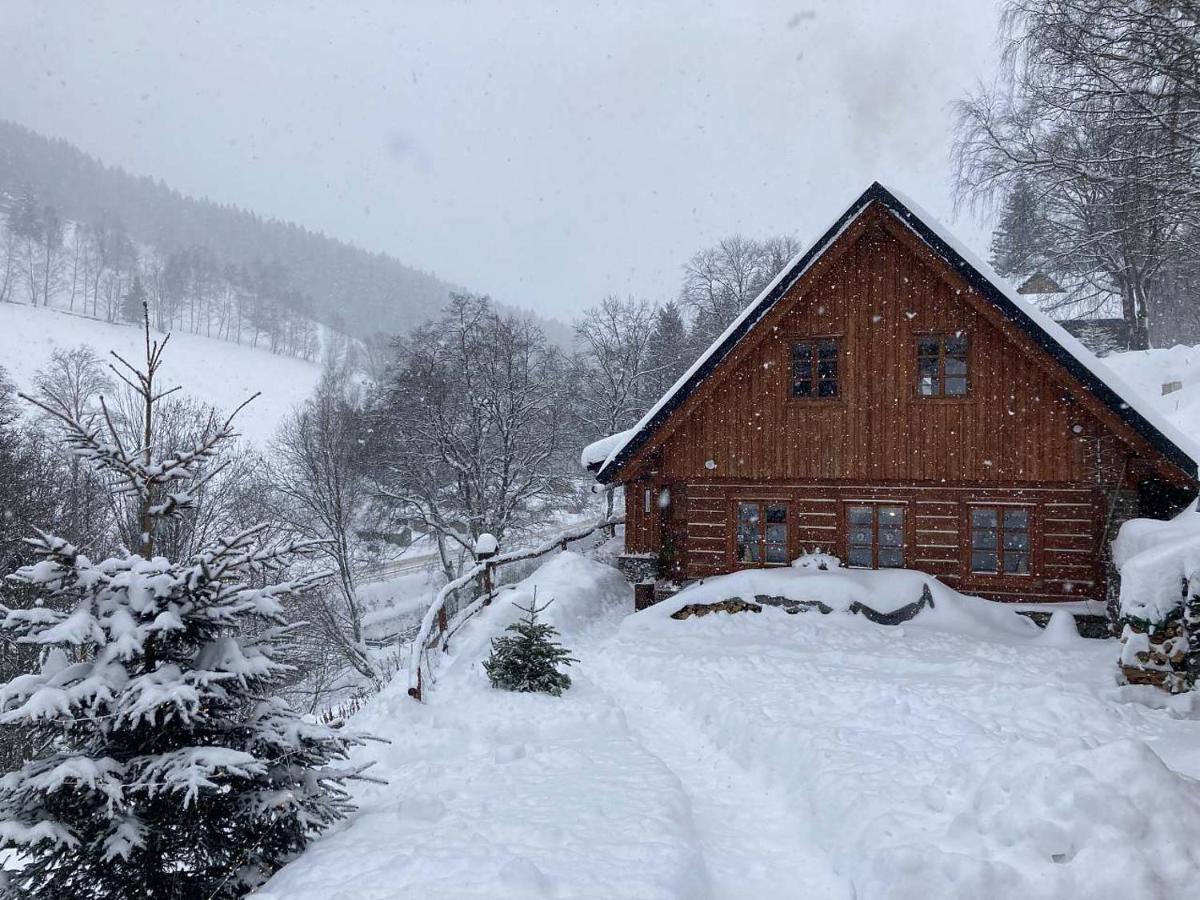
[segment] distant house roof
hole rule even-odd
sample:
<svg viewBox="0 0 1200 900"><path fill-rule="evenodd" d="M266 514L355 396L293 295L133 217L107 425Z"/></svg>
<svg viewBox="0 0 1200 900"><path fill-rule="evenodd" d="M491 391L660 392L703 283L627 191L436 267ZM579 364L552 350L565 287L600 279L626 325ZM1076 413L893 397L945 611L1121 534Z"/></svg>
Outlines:
<svg viewBox="0 0 1200 900"><path fill-rule="evenodd" d="M962 245L938 222L876 181L828 229L817 242L791 260L759 296L758 295L632 429L615 438L595 476L601 482L611 481L619 470L638 451L743 338L871 204L878 203L896 217L1007 318L1060 363L1096 397L1143 438L1190 477L1196 478L1200 450L1068 332L1016 293L990 267Z"/></svg>
<svg viewBox="0 0 1200 900"><path fill-rule="evenodd" d="M1065 288L1047 274L1038 271L1025 279L1016 289L1018 294L1027 295L1037 295L1065 293Z"/></svg>

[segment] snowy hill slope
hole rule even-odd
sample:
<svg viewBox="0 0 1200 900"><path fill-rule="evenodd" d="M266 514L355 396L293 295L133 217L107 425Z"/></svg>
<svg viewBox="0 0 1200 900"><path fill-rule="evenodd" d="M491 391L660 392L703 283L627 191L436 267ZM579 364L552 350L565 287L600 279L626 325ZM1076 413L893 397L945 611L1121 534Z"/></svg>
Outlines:
<svg viewBox="0 0 1200 900"><path fill-rule="evenodd" d="M249 440L260 447L265 445L291 407L309 397L321 374L319 364L189 333L174 333L164 359L163 376L169 385L183 384L185 392L196 399L228 412L258 390L263 393L239 418L239 431ZM142 351L142 337L138 327L110 324L50 308L0 302L0 363L20 389L28 389L37 370L45 365L56 348L68 349L86 343L106 358L111 349L136 363Z"/></svg>

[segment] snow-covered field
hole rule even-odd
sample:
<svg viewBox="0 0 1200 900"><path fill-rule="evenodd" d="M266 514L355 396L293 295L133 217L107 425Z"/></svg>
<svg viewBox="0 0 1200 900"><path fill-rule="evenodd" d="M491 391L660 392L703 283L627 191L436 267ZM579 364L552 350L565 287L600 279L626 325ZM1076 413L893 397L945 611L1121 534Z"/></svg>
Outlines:
<svg viewBox="0 0 1200 900"><path fill-rule="evenodd" d="M426 705L409 700L399 677L356 718L355 726L391 741L363 749L389 783L359 789L360 812L283 871L257 896L279 900L430 898L1031 898L1192 897L1200 874L1200 785L1185 775L1200 775L1200 717L1184 702L1114 684L1114 643L1079 639L1060 621L1045 633L1008 611L935 589L935 609L900 627L884 627L846 613L790 615L780 609L675 621L668 615L685 603L713 598L687 591L648 611L632 615L629 587L613 569L575 553L555 557L466 627ZM575 657L573 688L560 698L493 691L480 666L492 637L516 615L507 599L529 602L534 586ZM859 590L900 603L916 599L923 576L865 573L836 589L840 576L796 574L815 597L857 597Z"/></svg>
<svg viewBox="0 0 1200 900"><path fill-rule="evenodd" d="M163 362L162 377L169 385L183 384L185 391L196 399L228 412L257 391L263 394L238 418L239 430L247 439L260 446L268 442L287 412L310 395L320 378L320 365L189 333L173 333ZM111 349L136 364L142 351L142 333L137 327L107 323L60 310L12 303L0 303L0 363L20 388L28 389L37 370L45 366L55 348L69 349L82 344L89 345L106 360Z"/></svg>

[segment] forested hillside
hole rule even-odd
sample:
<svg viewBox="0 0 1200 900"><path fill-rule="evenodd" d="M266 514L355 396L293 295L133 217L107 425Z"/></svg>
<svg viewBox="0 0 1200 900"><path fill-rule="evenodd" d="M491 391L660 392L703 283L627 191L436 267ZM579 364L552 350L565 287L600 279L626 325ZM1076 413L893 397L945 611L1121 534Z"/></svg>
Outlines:
<svg viewBox="0 0 1200 900"><path fill-rule="evenodd" d="M9 121L0 120L0 223L6 223L8 234L0 234L0 299L11 299L13 280L24 269L37 269L32 278L26 270L26 299L36 302L47 285L64 291L73 280L72 302L83 293L80 268L86 261L91 280L104 281L104 268L120 274L101 295L88 298L88 312L113 320L134 275L126 261L143 247L155 257L142 263L151 283L156 273L180 310L173 327L203 331L194 322L197 297L223 291L235 317L238 296L245 301L239 328L249 328L254 317L265 334L280 320L310 318L361 337L377 331L404 332L441 310L452 288L448 284L383 254L371 253L290 223L268 219L239 208L186 197L161 182L107 166L64 141L45 138ZM24 255L15 244L27 242Z"/></svg>

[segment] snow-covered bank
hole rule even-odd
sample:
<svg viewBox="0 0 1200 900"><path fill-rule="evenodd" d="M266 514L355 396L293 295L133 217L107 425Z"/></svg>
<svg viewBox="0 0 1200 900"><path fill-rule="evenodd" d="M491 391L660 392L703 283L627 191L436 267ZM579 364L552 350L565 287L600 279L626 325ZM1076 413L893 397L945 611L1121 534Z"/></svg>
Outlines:
<svg viewBox="0 0 1200 900"><path fill-rule="evenodd" d="M238 418L238 431L260 447L267 443L290 408L308 398L320 378L320 366L314 363L194 334L173 332L160 377L170 386L183 384L187 394L228 413L253 394L263 392ZM132 325L111 324L52 308L36 307L13 303L0 303L0 362L21 390L30 390L36 371L48 364L52 351L89 344L105 361L111 349L134 361L142 354L142 332Z"/></svg>
<svg viewBox="0 0 1200 900"><path fill-rule="evenodd" d="M704 897L707 893L703 864L688 829L688 800L672 772L637 743L615 701L583 675L563 698L493 691L479 663L491 636L515 617L510 598L527 604L536 584L540 602L555 597L547 618L573 640L582 639L594 625L614 616L627 599L627 586L616 571L567 552L554 559L474 621L426 705L418 705L405 695L403 678L398 678L355 719L355 727L386 737L393 743L366 749L389 786L368 785L360 794L361 812L349 825L317 842L301 859L284 870L257 896L289 900L567 896L645 898Z"/></svg>
<svg viewBox="0 0 1200 900"><path fill-rule="evenodd" d="M1200 775L1200 722L1184 702L1114 685L1114 642L1074 639L1068 631L1038 631L1016 615L951 594L935 595L936 612L889 628L849 615L794 614L766 605L761 613L715 614L679 621L668 616L688 595L632 616L629 588L611 569L572 553L557 556L466 628L426 706L410 701L397 683L370 704L355 724L393 742L365 749L390 785L363 787L359 815L276 876L261 896L283 898L757 898L1189 898L1200 875L1200 785L1184 775ZM517 614L507 600L529 602L534 585L574 657L573 686L561 699L492 691L479 664L492 638ZM875 589L855 575L784 573L807 593L832 605ZM892 572L898 603L923 584L922 576ZM714 597L739 587L735 577L705 582Z"/></svg>

